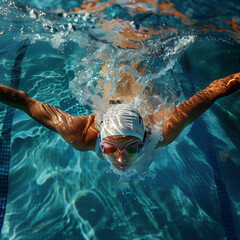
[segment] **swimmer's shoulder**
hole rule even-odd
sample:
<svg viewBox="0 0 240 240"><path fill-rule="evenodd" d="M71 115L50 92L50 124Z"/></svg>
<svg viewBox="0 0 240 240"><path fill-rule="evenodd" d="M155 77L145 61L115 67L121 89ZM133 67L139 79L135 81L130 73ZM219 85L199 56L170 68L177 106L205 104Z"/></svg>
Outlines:
<svg viewBox="0 0 240 240"><path fill-rule="evenodd" d="M88 116L72 116L72 120L68 122L69 127L69 131L67 136L63 137L68 143L76 149L82 151L87 151L91 150L94 151L95 149L96 142L99 131L97 124L95 120L95 114L92 114Z"/></svg>

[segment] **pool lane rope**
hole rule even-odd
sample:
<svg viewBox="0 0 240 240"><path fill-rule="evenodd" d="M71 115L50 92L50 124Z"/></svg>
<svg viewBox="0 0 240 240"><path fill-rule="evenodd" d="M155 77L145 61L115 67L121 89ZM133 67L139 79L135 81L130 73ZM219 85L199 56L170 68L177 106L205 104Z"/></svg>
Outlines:
<svg viewBox="0 0 240 240"><path fill-rule="evenodd" d="M14 114L16 109L7 105L5 117L4 115L2 132L0 138L0 234L3 225L7 202L8 186L8 179L10 163L11 153L11 132ZM29 41L26 41L19 49L14 64L11 74L10 87L15 88L13 89L18 89L20 81L21 71L21 67L23 59L29 44Z"/></svg>

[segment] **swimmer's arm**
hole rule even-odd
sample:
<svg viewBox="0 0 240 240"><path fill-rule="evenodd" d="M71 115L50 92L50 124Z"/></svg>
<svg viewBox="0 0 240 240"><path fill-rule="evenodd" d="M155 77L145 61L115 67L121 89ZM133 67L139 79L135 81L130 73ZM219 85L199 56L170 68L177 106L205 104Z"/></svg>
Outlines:
<svg viewBox="0 0 240 240"><path fill-rule="evenodd" d="M57 108L45 103L41 102L29 97L25 92L16 90L12 88L6 86L0 85L0 102L21 110L28 114L32 118L41 124L49 129L58 133L70 144L77 149L83 151L92 149L95 143L95 139L97 134L94 127L94 115L86 116L73 116Z"/></svg>
<svg viewBox="0 0 240 240"><path fill-rule="evenodd" d="M158 146L165 146L172 142L181 132L185 127L191 123L207 110L216 100L220 98L228 95L240 89L240 72L235 74L231 75L224 78L213 81L209 86L189 99L182 103L177 106L174 111L169 118L163 131L164 142L160 142Z"/></svg>
<svg viewBox="0 0 240 240"><path fill-rule="evenodd" d="M0 85L0 100L1 102L10 106L21 110L28 114L31 117L42 124L43 125L53 131L57 132L57 128L58 116L62 118L65 117L66 119L66 112L65 114L60 110L52 106L36 100L31 98L23 91L19 91L12 88L6 86Z"/></svg>

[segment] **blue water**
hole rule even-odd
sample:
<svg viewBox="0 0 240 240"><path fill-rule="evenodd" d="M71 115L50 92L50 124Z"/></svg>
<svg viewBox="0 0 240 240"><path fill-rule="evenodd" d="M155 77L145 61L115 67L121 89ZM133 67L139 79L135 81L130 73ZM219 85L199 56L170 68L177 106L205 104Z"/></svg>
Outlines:
<svg viewBox="0 0 240 240"><path fill-rule="evenodd" d="M217 101L213 106L181 134L179 138L167 147L157 151L148 176L142 179L136 176L126 181L122 181L119 176L109 171L109 164L101 160L92 152L78 152L67 145L60 136L38 124L21 111L16 110L13 121L11 136L11 156L9 176L8 201L1 235L3 240L71 240L75 239L118 240L132 239L137 240L219 240L240 239L240 125L240 96L238 92ZM208 85L211 81L240 71L240 9L238 1L156 1L145 3L138 1L90 1L88 7L82 4L82 10L74 11L83 1L41 1L37 0L17 2L2 0L0 4L0 52L1 56L0 73L0 84L9 85L11 73L18 49L27 42L29 46L23 60L19 89L27 92L29 96L57 107L73 115L87 115L98 110L101 90L97 84L97 80L116 83L121 63L125 63L125 69L138 78L145 87L153 83L157 88L159 104L163 98L168 105L180 103ZM2 130L6 106L0 104L0 133ZM107 61L109 71L116 73L104 75L100 72ZM132 65L139 63L142 71L135 71Z"/></svg>

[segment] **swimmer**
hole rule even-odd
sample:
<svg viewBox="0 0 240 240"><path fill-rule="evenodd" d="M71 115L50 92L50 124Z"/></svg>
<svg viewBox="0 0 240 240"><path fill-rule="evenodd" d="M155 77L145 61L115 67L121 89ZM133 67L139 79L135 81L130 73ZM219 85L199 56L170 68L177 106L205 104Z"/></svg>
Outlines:
<svg viewBox="0 0 240 240"><path fill-rule="evenodd" d="M121 98L130 95L134 97L136 87L130 87L125 85L127 89L118 89L123 93L118 93L115 98L109 99L110 106L104 114L99 129L94 113L88 116L74 116L52 106L29 97L25 92L16 90L6 86L0 85L0 102L21 110L28 114L32 118L47 128L60 134L64 140L77 150L82 151L95 151L100 158L108 161L117 170L123 172L129 168L139 157L144 150L144 145L146 145L146 139L151 133L144 124L144 122L139 112L127 103L123 103ZM177 106L168 118L163 129L163 140L157 143L156 148L163 147L173 142L183 129L200 116L218 99L233 93L240 89L240 73L237 73L214 81L207 87L187 100ZM154 125L161 121L162 114L159 113L149 116Z"/></svg>

